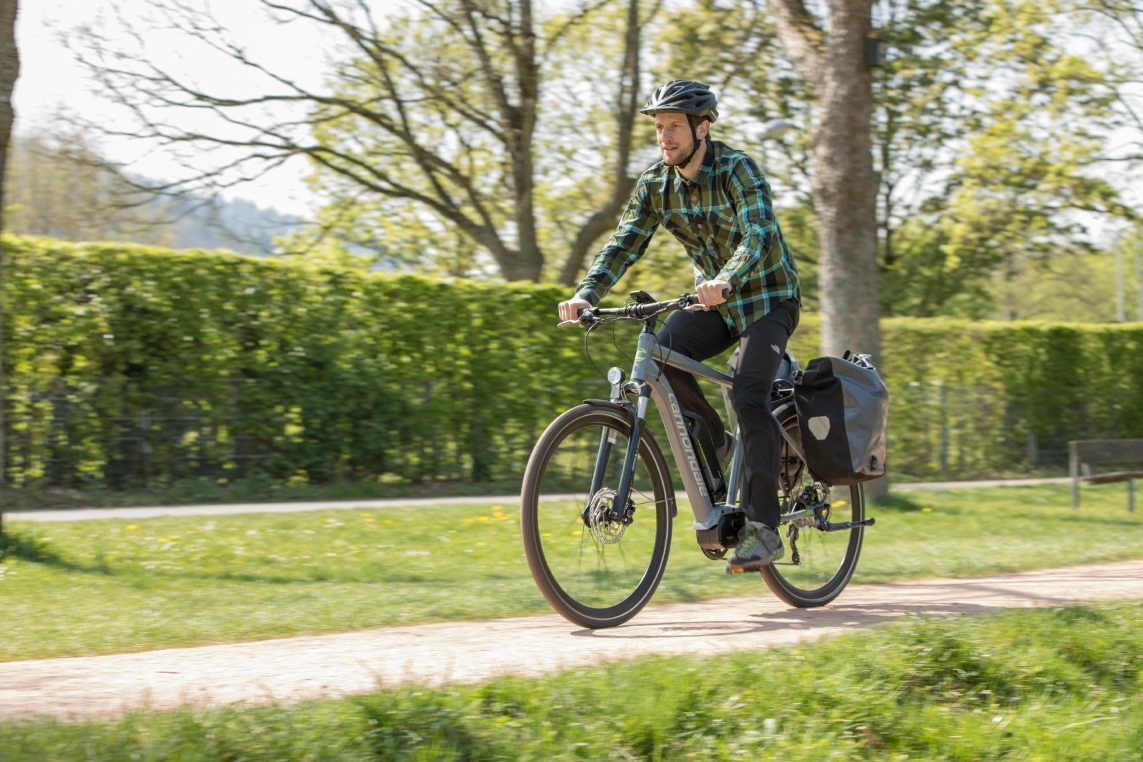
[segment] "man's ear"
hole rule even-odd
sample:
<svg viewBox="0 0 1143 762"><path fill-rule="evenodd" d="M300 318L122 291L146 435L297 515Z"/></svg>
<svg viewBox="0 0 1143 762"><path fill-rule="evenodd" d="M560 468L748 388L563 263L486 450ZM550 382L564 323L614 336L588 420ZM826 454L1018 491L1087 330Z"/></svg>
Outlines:
<svg viewBox="0 0 1143 762"><path fill-rule="evenodd" d="M699 139L702 140L706 139L709 133L710 124L709 120L703 119L696 128L696 133Z"/></svg>

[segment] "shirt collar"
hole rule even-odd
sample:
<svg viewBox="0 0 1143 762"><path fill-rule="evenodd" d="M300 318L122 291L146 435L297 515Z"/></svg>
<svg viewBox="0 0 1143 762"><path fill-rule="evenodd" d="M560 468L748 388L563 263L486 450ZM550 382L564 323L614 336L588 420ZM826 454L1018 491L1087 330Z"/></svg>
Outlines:
<svg viewBox="0 0 1143 762"><path fill-rule="evenodd" d="M706 151L699 169L690 181L683 177L678 167L670 167L670 176L673 180L673 189L677 192L688 185L706 186L713 170L715 158L714 142L708 138L706 142Z"/></svg>

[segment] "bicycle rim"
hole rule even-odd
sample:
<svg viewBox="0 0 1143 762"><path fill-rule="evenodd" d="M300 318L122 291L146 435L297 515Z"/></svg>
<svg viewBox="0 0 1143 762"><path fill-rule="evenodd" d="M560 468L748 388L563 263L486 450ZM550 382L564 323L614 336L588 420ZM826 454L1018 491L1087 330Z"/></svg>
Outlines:
<svg viewBox="0 0 1143 762"><path fill-rule="evenodd" d="M790 605L798 607L821 606L835 599L850 580L856 567L863 539L863 527L834 532L825 532L812 527L798 526L793 522L784 524L779 530L786 548L786 555L781 561L761 570L762 576L774 594ZM828 502L830 506L828 519L834 523L864 520L864 494L861 485L831 487ZM805 465L783 439L781 451L781 499L784 503L788 494L796 494L815 481ZM788 403L775 413L784 427L800 444L800 435L793 403ZM794 554L795 547L797 552L796 564Z"/></svg>
<svg viewBox="0 0 1143 762"><path fill-rule="evenodd" d="M673 498L661 452L646 433L642 436L629 503L620 522L606 516L615 509L614 500L631 431L625 412L585 404L562 415L549 426L535 447L526 471L522 492L522 533L528 562L537 585L554 609L571 621L588 628L612 627L630 619L649 601L662 576L670 547ZM609 445L600 489L589 495L601 448L603 441Z"/></svg>

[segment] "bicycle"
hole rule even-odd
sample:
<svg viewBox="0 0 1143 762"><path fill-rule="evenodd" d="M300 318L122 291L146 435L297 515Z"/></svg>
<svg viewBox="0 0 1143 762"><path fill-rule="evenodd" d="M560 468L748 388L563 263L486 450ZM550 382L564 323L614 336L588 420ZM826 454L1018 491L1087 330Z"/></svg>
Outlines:
<svg viewBox="0 0 1143 762"><path fill-rule="evenodd" d="M692 511L698 545L706 557L717 561L735 546L746 516L738 501L743 489L743 448L734 444L726 477L700 419L681 410L659 363L676 367L721 385L729 416L728 435L740 441L730 394L733 376L659 347L654 335L659 316L675 310L701 308L694 293L658 303L642 292L633 292L633 301L621 308L582 310L578 321L565 321L561 326L579 324L589 329L617 320L643 321L630 376L617 366L609 370L610 399L589 399L558 416L539 437L527 464L521 490L521 525L526 556L533 578L551 606L571 622L590 629L618 626L632 618L649 602L664 574L672 540L672 521L678 513L670 470L660 447L644 424L649 401L656 405ZM787 353L788 362L772 388L771 410L781 427L780 526L789 552L787 559L759 571L773 594L793 607L817 607L833 601L852 578L859 556L865 527L873 525L874 518L866 518L862 484L849 486L848 500L831 498L832 487L814 478L805 464L793 396L796 361Z"/></svg>

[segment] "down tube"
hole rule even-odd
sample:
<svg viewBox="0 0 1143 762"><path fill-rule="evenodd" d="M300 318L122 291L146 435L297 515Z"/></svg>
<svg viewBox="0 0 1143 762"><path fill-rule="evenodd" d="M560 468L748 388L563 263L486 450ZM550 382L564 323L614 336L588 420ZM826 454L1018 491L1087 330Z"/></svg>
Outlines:
<svg viewBox="0 0 1143 762"><path fill-rule="evenodd" d="M645 382L651 387L651 394L661 415L668 440L682 479L696 522L701 523L708 521L713 509L713 504L702 477L697 454L691 442L678 402L668 381L662 376L660 367L652 360L648 360Z"/></svg>

